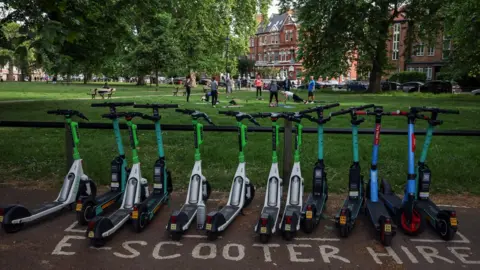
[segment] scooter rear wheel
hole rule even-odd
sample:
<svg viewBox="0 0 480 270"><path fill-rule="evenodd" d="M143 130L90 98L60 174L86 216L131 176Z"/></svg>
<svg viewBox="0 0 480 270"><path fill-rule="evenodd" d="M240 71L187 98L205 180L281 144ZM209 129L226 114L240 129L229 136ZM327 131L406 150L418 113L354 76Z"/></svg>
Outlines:
<svg viewBox="0 0 480 270"><path fill-rule="evenodd" d="M91 201L87 201L89 202L84 203L80 212L76 212L77 218L77 222L81 225L85 225L91 220L95 217L95 212L94 203Z"/></svg>
<svg viewBox="0 0 480 270"><path fill-rule="evenodd" d="M132 223L134 231L138 233L142 231L147 226L148 220L148 214L145 206L142 205L138 211L138 219L132 219Z"/></svg>
<svg viewBox="0 0 480 270"><path fill-rule="evenodd" d="M383 246L391 246L392 238L393 240L393 235L391 234L385 234L385 223L386 222L382 221L380 223L380 240Z"/></svg>
<svg viewBox="0 0 480 270"><path fill-rule="evenodd" d="M268 243L270 239L270 235L268 234L260 234L259 236L260 242L264 244Z"/></svg>
<svg viewBox="0 0 480 270"><path fill-rule="evenodd" d="M106 244L106 240L104 239L90 239L90 242L91 246L95 247L99 248L97 247L102 247Z"/></svg>
<svg viewBox="0 0 480 270"><path fill-rule="evenodd" d="M290 241L293 240L293 239L295 235L293 232L289 232L285 231L283 233L283 237L286 241Z"/></svg>
<svg viewBox="0 0 480 270"><path fill-rule="evenodd" d="M180 241L182 237L182 233L180 232L171 232L170 237L171 235L172 240L176 241Z"/></svg>
<svg viewBox="0 0 480 270"><path fill-rule="evenodd" d="M404 208L400 208L400 222L402 229L407 235L414 236L418 235L424 231L425 225L425 220L420 212L415 209L413 211L412 216L412 220L407 220L406 214Z"/></svg>
<svg viewBox="0 0 480 270"><path fill-rule="evenodd" d="M452 240L454 237L456 233L456 230L451 226L449 217L441 217L438 221L437 230L443 240L448 241Z"/></svg>
<svg viewBox="0 0 480 270"><path fill-rule="evenodd" d="M305 233L310 234L312 233L315 227L315 216L313 216L312 219L305 219L303 223L303 229Z"/></svg>
<svg viewBox="0 0 480 270"><path fill-rule="evenodd" d="M216 241L214 240L218 239L219 233L217 232L208 231L207 234L207 239L210 241Z"/></svg>
<svg viewBox="0 0 480 270"><path fill-rule="evenodd" d="M22 223L18 223L20 224L2 224L2 226L5 232L8 233L15 233L21 230L24 224Z"/></svg>

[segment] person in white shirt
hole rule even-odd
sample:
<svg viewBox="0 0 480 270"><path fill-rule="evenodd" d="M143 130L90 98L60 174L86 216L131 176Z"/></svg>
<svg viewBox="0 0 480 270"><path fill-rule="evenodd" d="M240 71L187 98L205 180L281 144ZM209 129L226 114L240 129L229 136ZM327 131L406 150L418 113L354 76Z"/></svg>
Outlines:
<svg viewBox="0 0 480 270"><path fill-rule="evenodd" d="M292 97L294 102L298 102L297 103L303 102L305 105L307 102L308 101L301 98L297 95L294 93L290 91L281 91L281 92L284 97L284 103L286 103L286 100L290 97Z"/></svg>

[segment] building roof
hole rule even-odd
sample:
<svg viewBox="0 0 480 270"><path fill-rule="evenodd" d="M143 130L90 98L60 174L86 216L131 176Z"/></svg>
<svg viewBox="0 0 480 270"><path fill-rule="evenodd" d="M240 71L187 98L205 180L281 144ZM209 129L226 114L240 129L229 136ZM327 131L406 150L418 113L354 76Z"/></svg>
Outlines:
<svg viewBox="0 0 480 270"><path fill-rule="evenodd" d="M270 18L267 25L264 25L264 22L260 23L256 34L260 34L265 33L280 31L284 25L286 21L287 18L291 18L294 23L294 19L288 14L290 13L285 13L283 14L273 14Z"/></svg>

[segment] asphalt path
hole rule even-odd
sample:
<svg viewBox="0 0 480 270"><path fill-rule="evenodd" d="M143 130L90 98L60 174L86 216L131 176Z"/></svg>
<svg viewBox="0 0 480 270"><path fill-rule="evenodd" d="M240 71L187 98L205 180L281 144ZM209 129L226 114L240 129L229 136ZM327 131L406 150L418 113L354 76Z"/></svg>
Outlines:
<svg viewBox="0 0 480 270"><path fill-rule="evenodd" d="M172 241L165 232L165 227L171 212L180 207L184 200L184 194L173 193L170 205L165 205L147 229L139 234L132 231L129 223L112 237L103 248L98 249L90 247L83 228L75 224L75 212L66 210L61 214L49 217L41 222L27 226L20 232L13 234L0 233L0 269L189 269L292 269L292 267L303 269L450 269L459 267L463 269L480 269L480 239L476 229L480 227L480 209L464 207L456 207L459 224L459 231L454 240L447 242L441 240L431 229L427 229L423 234L415 238L407 237L400 231L394 239L392 246L385 248L376 241L374 233L368 220L362 215L358 221L354 230L347 239L339 238L332 219L339 206L343 196L335 195L330 196L328 208L320 224L312 234L298 233L293 241L287 242L277 235L266 245L261 245L252 229L263 206L263 194L258 194L252 203L215 242L207 241L204 232L192 228L179 243ZM20 202L28 208L53 199L58 195L54 190L21 190L8 187L0 187L0 204L15 203ZM212 193L212 199L207 205L209 210L214 210L226 202L227 193Z"/></svg>

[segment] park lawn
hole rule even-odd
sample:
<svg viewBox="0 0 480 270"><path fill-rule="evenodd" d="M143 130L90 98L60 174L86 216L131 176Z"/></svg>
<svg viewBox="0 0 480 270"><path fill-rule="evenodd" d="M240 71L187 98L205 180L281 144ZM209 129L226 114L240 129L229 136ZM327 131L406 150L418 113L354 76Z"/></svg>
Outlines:
<svg viewBox="0 0 480 270"><path fill-rule="evenodd" d="M0 173L4 182L20 182L40 180L59 185L65 172L64 141L64 130L57 129L9 128L0 127ZM92 102L87 95L88 89L99 86L78 84L67 85L39 83L1 83L0 87L0 120L37 121L63 121L60 117L46 114L45 110L61 108L80 110L93 122L108 122L100 117L107 109L89 107ZM438 137L433 139L428 158L428 163L433 172L432 192L447 193L466 192L480 194L479 170L480 150L478 137ZM402 93L368 94L350 94L319 91L316 98L323 103L340 102L342 108L371 103L384 106L386 110L407 109L411 106L434 106L444 108L455 108L461 110L461 115L441 115L445 123L438 129L449 130L479 129L480 123L480 99L472 96L448 95L407 95ZM238 162L237 137L236 133L205 132L202 148L204 173L211 182L213 189L228 190ZM219 115L220 106L213 108L199 99L203 92L200 87L194 90L190 103L186 103L184 96L172 97L172 86L155 87L145 86L141 87L125 84L111 85L117 88L114 101L134 101L138 103L174 103L183 108L196 109L208 113L216 125L235 125L234 119ZM113 132L109 130L91 130L81 129L80 134L81 140L79 148L84 160L85 172L97 182L104 184L109 182L109 162L117 155ZM325 134L325 155L330 191L343 194L347 189L348 169L352 159L351 136L347 135ZM173 176L175 189L186 188L193 163L193 147L192 132L164 131L163 135L168 164ZM396 190L400 191L405 183L407 166L407 136L391 136L383 135L381 141L379 164L380 176L393 182ZM249 133L246 154L248 176L256 187L264 187L271 163L271 135L267 133ZM139 130L140 154L145 177L151 181L154 162L157 158L154 131ZM304 134L301 162L307 190L311 187L311 169L316 159L316 134ZM245 112L283 111L283 108L268 108L268 100L256 101L254 92L243 91L234 93L234 97L240 99L244 107L239 109ZM371 155L372 135L360 135L360 160L367 180ZM162 124L191 124L190 118L170 110L162 110ZM383 127L390 129L406 129L406 119L384 117ZM343 116L332 119L325 127L350 127L349 117ZM368 118L360 128L371 128L374 124L373 118ZM296 107L288 110L301 110L312 106L289 102ZM418 136L417 147L419 155L424 136ZM221 91L219 98L223 107L228 100ZM419 121L416 129L424 129L427 123ZM268 119L261 119L262 126L270 126ZM127 133L123 131L125 145L128 151ZM304 121L305 126L314 128L314 124ZM149 123L137 118L134 123ZM268 98L268 92L263 92L264 98ZM299 92L300 96L306 97L305 92ZM129 109L145 112L149 110ZM36 101L17 102L32 99ZM279 155L283 154L281 145ZM1 102L10 100L15 102Z"/></svg>

